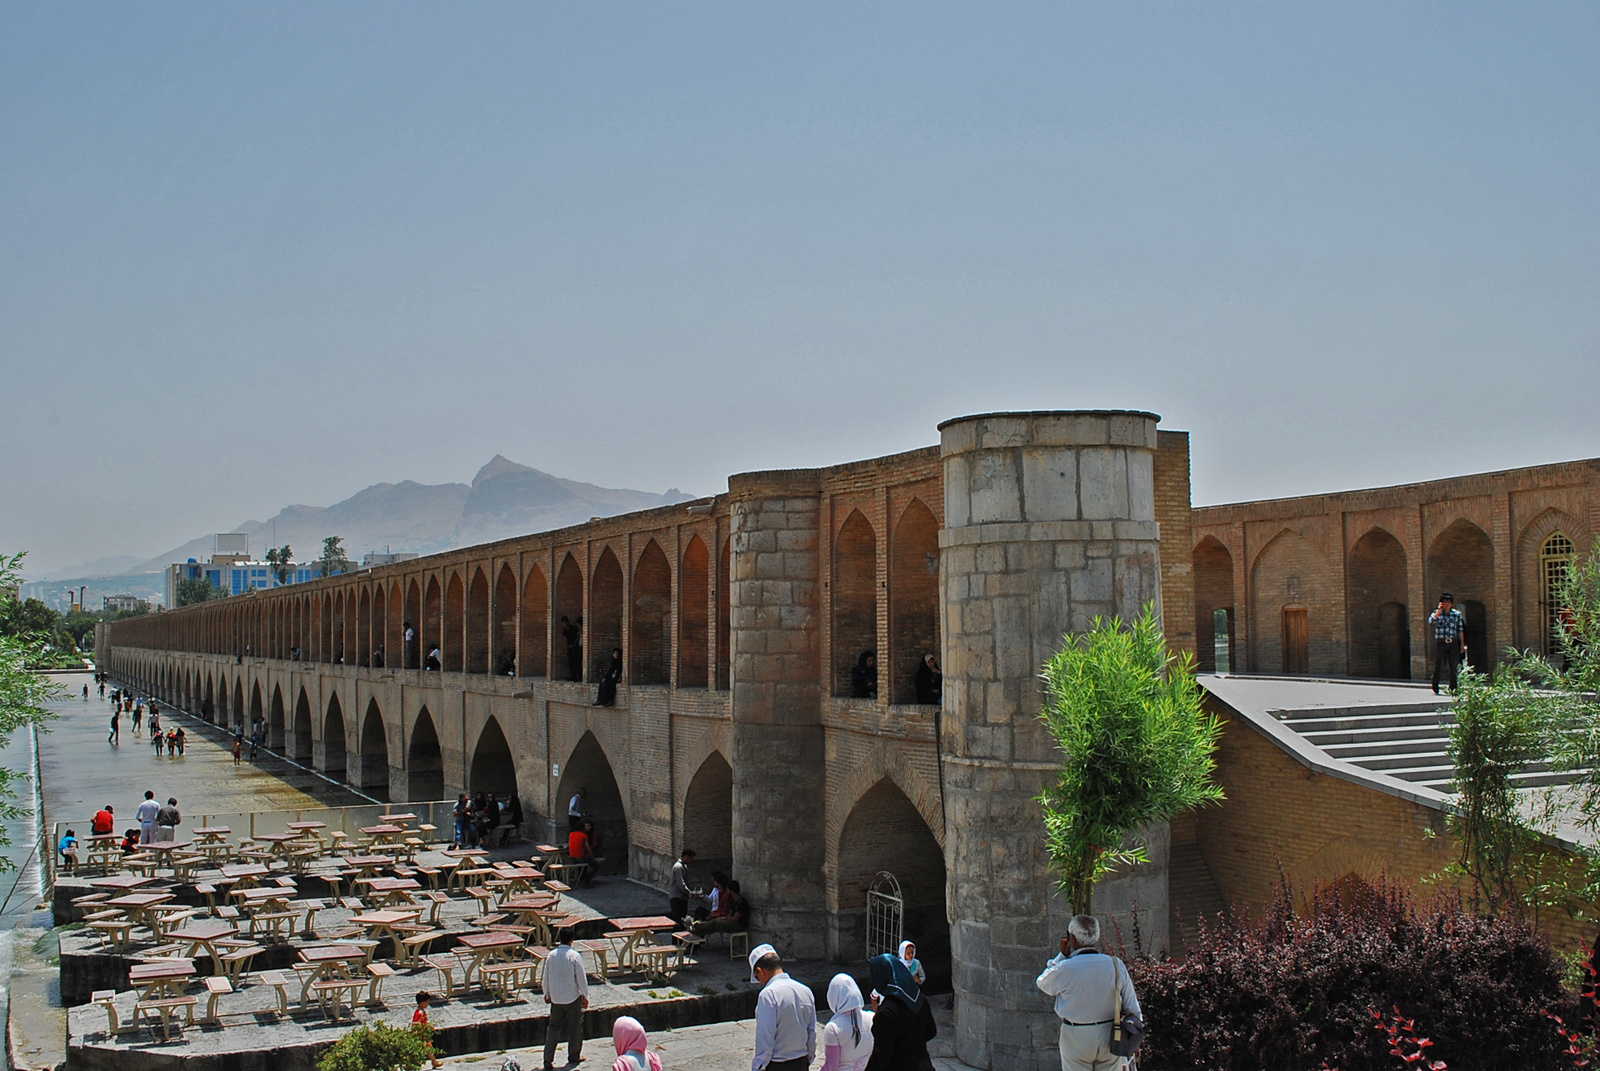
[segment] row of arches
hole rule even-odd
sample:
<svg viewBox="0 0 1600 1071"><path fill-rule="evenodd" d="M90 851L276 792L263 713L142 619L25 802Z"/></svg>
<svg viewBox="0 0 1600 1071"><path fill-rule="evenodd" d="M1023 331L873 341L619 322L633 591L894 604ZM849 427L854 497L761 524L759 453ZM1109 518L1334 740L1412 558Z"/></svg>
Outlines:
<svg viewBox="0 0 1600 1071"><path fill-rule="evenodd" d="M853 696L854 671L862 652L887 650L887 657L880 659L880 673L888 678L879 688L893 704L917 704L916 678L925 654L939 654L939 524L930 508L919 499L913 499L900 514L887 549L887 582L880 585L878 537L869 519L859 508L849 511L833 543L831 597L832 692L837 696ZM886 596L888 616L886 635L879 632L880 595Z"/></svg>
<svg viewBox="0 0 1600 1071"><path fill-rule="evenodd" d="M1237 634L1234 554L1213 535L1203 535L1192 552L1196 618L1197 660L1202 671L1216 671L1219 633L1232 654L1234 671L1299 673L1341 671L1357 677L1408 679L1412 674L1414 637L1427 642L1426 621L1440 592L1451 591L1467 625L1469 663L1480 668L1491 668L1502 646L1514 642L1554 655L1559 644L1560 614L1559 593L1575 557L1575 543L1558 517L1546 517L1525 527L1520 554L1531 585L1518 584L1515 599L1521 607L1534 600L1536 614L1498 614L1496 555L1490 535L1470 520L1458 519L1432 538L1422 559L1424 607L1411 606L1412 564L1401 539L1383 527L1373 527L1353 543L1344 564L1345 665L1332 667L1338 591L1330 590L1324 554L1300 533L1286 529L1269 541L1256 556L1247 576L1251 631L1248 663L1230 650ZM1521 636L1502 635L1505 622L1520 622Z"/></svg>

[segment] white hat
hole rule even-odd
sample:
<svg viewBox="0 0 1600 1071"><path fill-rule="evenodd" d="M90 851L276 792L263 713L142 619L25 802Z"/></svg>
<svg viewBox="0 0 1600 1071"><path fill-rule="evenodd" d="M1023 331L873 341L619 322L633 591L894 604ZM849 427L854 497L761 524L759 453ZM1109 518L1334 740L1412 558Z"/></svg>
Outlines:
<svg viewBox="0 0 1600 1071"><path fill-rule="evenodd" d="M767 955L777 955L776 949L770 944L762 944L751 950L748 956L748 960L751 971L750 983L754 984L760 982L755 973L756 964Z"/></svg>

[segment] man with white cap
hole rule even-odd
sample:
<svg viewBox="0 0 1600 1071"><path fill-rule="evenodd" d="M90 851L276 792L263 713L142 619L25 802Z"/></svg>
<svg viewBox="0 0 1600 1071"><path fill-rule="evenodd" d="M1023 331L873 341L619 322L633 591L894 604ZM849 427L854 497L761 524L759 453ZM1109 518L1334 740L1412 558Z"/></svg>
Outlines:
<svg viewBox="0 0 1600 1071"><path fill-rule="evenodd" d="M763 986L756 1008L756 1039L751 1071L806 1071L815 1054L816 1022L814 997L810 989L788 976L774 947L764 943L750 951L748 959L752 971L751 982Z"/></svg>

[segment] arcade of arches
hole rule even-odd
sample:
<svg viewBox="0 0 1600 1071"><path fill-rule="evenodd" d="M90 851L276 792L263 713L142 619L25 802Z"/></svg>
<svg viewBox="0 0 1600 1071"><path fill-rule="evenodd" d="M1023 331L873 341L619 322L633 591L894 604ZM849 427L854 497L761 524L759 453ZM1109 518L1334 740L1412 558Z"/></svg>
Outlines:
<svg viewBox="0 0 1600 1071"><path fill-rule="evenodd" d="M461 790L518 793L533 836L564 831L567 798L583 786L611 871L660 885L681 846L732 869L751 897L755 927L799 956L859 956L867 885L880 870L896 875L923 959L981 1004L1020 990L1017 963L1036 952L1059 911L1026 817L1052 752L1036 724L1036 654L1099 614L1131 616L1143 599L1162 598L1169 642L1210 668L1224 649L1234 671L1422 678L1427 672L1426 618L1440 589L1451 588L1468 619L1475 660L1487 665L1505 645L1546 646L1557 621L1548 594L1600 528L1600 463L1582 462L1346 494L1190 509L1186 435L1157 431L1148 413L974 416L945 426L942 446L824 469L734 475L723 495L101 626L96 655L114 675L222 725L264 723L272 747L376 797L399 801L449 798ZM1136 911L1147 938L1166 934L1165 893L1136 870L1106 895L1107 911ZM945 664L943 707L916 703L916 666L931 652ZM620 647L624 676L614 708L593 707L596 678ZM865 650L877 654L877 698L852 698L849 672ZM1034 1066L993 1036L996 1066Z"/></svg>

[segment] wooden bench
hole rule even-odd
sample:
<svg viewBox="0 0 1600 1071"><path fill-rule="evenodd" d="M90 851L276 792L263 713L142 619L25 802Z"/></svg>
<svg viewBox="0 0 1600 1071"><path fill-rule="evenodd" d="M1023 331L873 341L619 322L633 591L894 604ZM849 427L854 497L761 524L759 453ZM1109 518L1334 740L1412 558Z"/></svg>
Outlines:
<svg viewBox="0 0 1600 1071"><path fill-rule="evenodd" d="M443 979L443 987L446 998L453 998L457 991L453 980L455 971L461 970L465 981L464 966L458 957L452 953L441 953L421 956L421 962L437 970Z"/></svg>
<svg viewBox="0 0 1600 1071"><path fill-rule="evenodd" d="M479 971L483 983L494 995L497 1003L507 1002L515 998L516 991L521 988L533 988L536 984L539 963L535 960L512 960L484 964Z"/></svg>
<svg viewBox="0 0 1600 1071"><path fill-rule="evenodd" d="M686 953L691 954L698 951L699 947L706 943L706 938L686 930L673 933L673 938L684 948Z"/></svg>
<svg viewBox="0 0 1600 1071"><path fill-rule="evenodd" d="M613 947L610 941L602 940L577 940L573 942L573 947L579 951L588 951L594 956L597 963L597 972L602 979L607 978L611 971L610 963Z"/></svg>
<svg viewBox="0 0 1600 1071"><path fill-rule="evenodd" d="M349 1004L354 1019L354 1004L357 998L356 994L361 988L369 985L367 980L359 978L340 978L338 979L324 979L311 983L310 990L317 998L325 1017L337 1022L340 1018L339 1011L344 1004Z"/></svg>
<svg viewBox="0 0 1600 1071"><path fill-rule="evenodd" d="M676 944L654 944L634 947L633 953L634 960L640 971L648 977L658 977L667 980L683 966L684 947Z"/></svg>
<svg viewBox="0 0 1600 1071"><path fill-rule="evenodd" d="M221 997L235 991L232 982L226 977L213 975L207 977L203 980L208 994L208 1000L205 1014L201 1020L203 1024L221 1026L221 1021L218 1012L218 1004Z"/></svg>
<svg viewBox="0 0 1600 1071"><path fill-rule="evenodd" d="M437 891L419 893L419 898L430 905L427 917L425 921L430 925L436 926L440 924L440 913L444 904L449 903L450 899L448 895Z"/></svg>
<svg viewBox="0 0 1600 1071"><path fill-rule="evenodd" d="M193 1010L200 1000L196 996L181 996L139 1001L136 1005L136 1016L159 1016L164 1040L171 1041L170 1031L174 1014L181 1009L185 1012L188 1025L193 1025Z"/></svg>
<svg viewBox="0 0 1600 1071"><path fill-rule="evenodd" d="M370 985L367 1000L369 1004L380 1002L383 982L388 978L395 976L398 972L389 963L379 962L374 962L366 964L366 970L371 977Z"/></svg>
<svg viewBox="0 0 1600 1071"><path fill-rule="evenodd" d="M278 1015L286 1020L289 1016L288 980L281 971L274 970L259 972L256 976L261 983L275 989L278 1001Z"/></svg>
<svg viewBox="0 0 1600 1071"><path fill-rule="evenodd" d="M120 952L126 949L131 939L131 932L135 925L133 921L124 919L120 920L105 919L88 923L88 927L98 932L112 950Z"/></svg>
<svg viewBox="0 0 1600 1071"><path fill-rule="evenodd" d="M194 887L197 894L202 895L206 897L208 907L214 911L217 906L217 896L219 891L216 885L208 883L197 883Z"/></svg>
<svg viewBox="0 0 1600 1071"><path fill-rule="evenodd" d="M403 966L412 967L417 966L424 949L434 940L447 934L447 931L440 929L425 929L402 937L399 961Z"/></svg>
<svg viewBox="0 0 1600 1071"><path fill-rule="evenodd" d="M303 932L308 935L315 935L314 922L315 915L320 911L326 909L328 905L325 901L319 898L310 898L303 900L291 901L291 905L306 911L306 918Z"/></svg>
<svg viewBox="0 0 1600 1071"><path fill-rule="evenodd" d="M248 971L249 964L255 956L266 950L260 945L246 945L232 948L218 957L218 966L231 983L237 984L242 974Z"/></svg>
<svg viewBox="0 0 1600 1071"><path fill-rule="evenodd" d="M137 1029L136 1023L132 1026L125 1026L121 1021L120 1015L115 1005L116 992L112 990L93 991L90 1004L104 1007L108 1015L108 1037L113 1038Z"/></svg>
<svg viewBox="0 0 1600 1071"><path fill-rule="evenodd" d="M479 915L488 915L493 911L497 903L497 899L493 892L485 888L473 886L467 889L468 895L478 901Z"/></svg>
<svg viewBox="0 0 1600 1071"><path fill-rule="evenodd" d="M275 941L287 939L292 933L294 920L298 918L299 912L285 911L258 913L250 917L250 933L265 933ZM287 929L291 934L283 933Z"/></svg>

